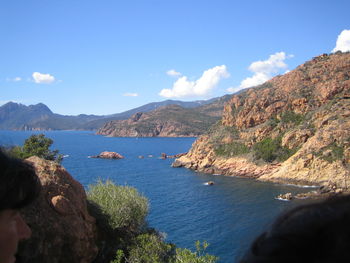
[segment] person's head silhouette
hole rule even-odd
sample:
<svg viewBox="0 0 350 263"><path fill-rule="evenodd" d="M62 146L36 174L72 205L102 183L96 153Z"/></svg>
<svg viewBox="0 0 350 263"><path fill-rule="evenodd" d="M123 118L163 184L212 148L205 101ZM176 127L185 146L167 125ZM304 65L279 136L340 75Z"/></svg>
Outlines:
<svg viewBox="0 0 350 263"><path fill-rule="evenodd" d="M295 208L279 217L274 223L270 229L259 236L253 243L243 259L240 261L241 263L280 262L344 262L350 262L350 196L335 197L318 203L305 205Z"/></svg>
<svg viewBox="0 0 350 263"><path fill-rule="evenodd" d="M25 162L8 156L1 151L0 152L0 263L10 263L16 261L15 255L19 241L27 239L31 236L31 230L22 217L19 210L29 204L39 195L41 188L40 181L35 172L32 166Z"/></svg>

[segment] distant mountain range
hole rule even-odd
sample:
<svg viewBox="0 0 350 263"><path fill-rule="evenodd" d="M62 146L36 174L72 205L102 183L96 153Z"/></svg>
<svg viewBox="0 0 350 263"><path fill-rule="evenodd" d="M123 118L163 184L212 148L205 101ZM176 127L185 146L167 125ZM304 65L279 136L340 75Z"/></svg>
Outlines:
<svg viewBox="0 0 350 263"><path fill-rule="evenodd" d="M219 102L228 100L231 96L226 94L225 96L208 100L201 100L190 102L186 102L175 100L167 100L159 102L154 102L120 113L115 114L98 116L99 115L90 115L82 114L75 116L62 115L54 113L43 103L28 106L12 102L7 103L0 107L0 129L5 130L96 130L103 126L106 123L117 120L126 120L135 114L140 112L145 113L152 111L164 106L171 105L177 105L183 108L190 109L200 107L204 107L210 104L216 105ZM219 109L223 110L223 105L220 104Z"/></svg>

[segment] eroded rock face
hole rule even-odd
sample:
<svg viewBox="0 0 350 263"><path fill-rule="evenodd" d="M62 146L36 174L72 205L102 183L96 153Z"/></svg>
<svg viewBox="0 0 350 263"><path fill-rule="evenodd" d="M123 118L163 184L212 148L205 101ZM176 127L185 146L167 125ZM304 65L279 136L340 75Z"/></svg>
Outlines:
<svg viewBox="0 0 350 263"><path fill-rule="evenodd" d="M98 251L96 244L96 229L95 218L89 215L86 204L86 195L84 189L80 183L73 179L71 175L60 165L54 162L41 159L37 157L31 157L26 160L33 164L43 186L43 190L39 198L31 205L23 210L22 212L26 221L32 230L32 237L21 245L19 249L20 262L41 262L60 263L58 262L85 263L92 262L96 256Z"/></svg>
<svg viewBox="0 0 350 263"><path fill-rule="evenodd" d="M293 130L288 132L283 136L282 141L282 146L292 149L300 146L306 142L313 134L312 130L308 129L303 129L305 130Z"/></svg>
<svg viewBox="0 0 350 263"><path fill-rule="evenodd" d="M187 155L181 157L174 162L173 167L184 167L208 173L217 173L232 176L246 176L268 181L297 184L318 185L328 189L328 185L335 185L337 189L350 191L350 63L350 52L319 56L305 63L294 70L282 76L278 76L261 85L247 90L235 96L225 105L221 125L211 129L211 132L198 138ZM291 155L284 161L268 163L253 158L254 145L266 138L276 141L280 140L280 146L291 151ZM228 150L235 144L244 145L250 149L250 154L237 155L221 154L217 150L219 146L229 145Z"/></svg>
<svg viewBox="0 0 350 263"><path fill-rule="evenodd" d="M298 113L305 113L314 107L318 107L326 103L336 95L349 90L350 86L350 76L349 72L350 68L349 62L350 58L350 54L335 54L321 58L316 58L303 64L296 69L282 76L278 76L257 87L249 89L241 94L235 96L225 105L222 120L223 125L230 126L234 126L240 129L253 127L263 123L272 117L288 110Z"/></svg>

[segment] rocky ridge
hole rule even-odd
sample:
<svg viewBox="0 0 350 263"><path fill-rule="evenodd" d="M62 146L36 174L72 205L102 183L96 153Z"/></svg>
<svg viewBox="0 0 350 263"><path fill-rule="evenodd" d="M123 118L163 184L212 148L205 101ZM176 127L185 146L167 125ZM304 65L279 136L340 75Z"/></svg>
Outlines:
<svg viewBox="0 0 350 263"><path fill-rule="evenodd" d="M127 120L120 120L112 121L107 123L97 131L97 134L113 137L195 137L204 133L209 127L220 119L219 116L222 112L224 102L221 102L221 108L220 103L214 104L215 106L206 105L201 107L189 109L176 105L172 105L161 107L153 111L145 113L141 112L135 114Z"/></svg>
<svg viewBox="0 0 350 263"><path fill-rule="evenodd" d="M245 176L273 182L313 185L318 185L331 191L338 189L349 190L350 182L350 53L339 52L329 55L323 54L301 65L294 70L282 76L278 76L259 86L251 88L235 96L225 105L221 123L212 127L208 133L198 138L187 155L177 159L173 164L174 168L182 166L202 172L232 176Z"/></svg>

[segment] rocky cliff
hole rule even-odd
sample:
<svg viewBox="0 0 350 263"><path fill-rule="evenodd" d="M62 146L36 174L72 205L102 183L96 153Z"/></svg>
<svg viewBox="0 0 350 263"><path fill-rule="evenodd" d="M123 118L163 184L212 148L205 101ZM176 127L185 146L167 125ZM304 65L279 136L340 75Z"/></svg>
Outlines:
<svg viewBox="0 0 350 263"><path fill-rule="evenodd" d="M208 128L220 119L219 115L223 114L222 113L224 102L220 101L213 104L191 109L182 107L178 105L172 105L161 107L153 111L145 113L140 112L135 114L127 120L112 121L107 123L101 128L98 130L97 134L114 137L195 137L205 133Z"/></svg>
<svg viewBox="0 0 350 263"><path fill-rule="evenodd" d="M251 88L235 96L225 105L221 123L212 127L208 133L200 137L193 145L188 154L176 160L172 166L178 167L182 166L204 172L223 174L231 176L245 176L257 178L263 180L287 183L321 185L345 190L349 189L350 183L350 53L338 53L329 55L325 54L316 57L284 75L278 76L259 86Z"/></svg>
<svg viewBox="0 0 350 263"><path fill-rule="evenodd" d="M40 196L32 205L23 209L22 213L26 221L32 230L32 237L19 247L18 254L20 258L20 262L46 262L57 263L61 262L74 263L84 263L92 262L96 256L98 251L96 244L97 239L95 218L89 215L87 208L85 191L81 184L72 178L70 174L61 166L54 162L41 159L37 157L31 157L26 160L33 164L43 186Z"/></svg>

